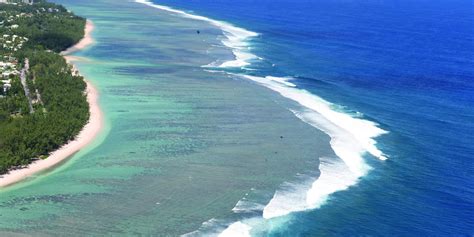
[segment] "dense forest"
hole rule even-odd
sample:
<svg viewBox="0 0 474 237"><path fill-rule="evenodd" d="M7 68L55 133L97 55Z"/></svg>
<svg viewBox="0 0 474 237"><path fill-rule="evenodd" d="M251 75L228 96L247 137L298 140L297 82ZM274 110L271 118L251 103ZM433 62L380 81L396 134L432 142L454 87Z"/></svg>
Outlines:
<svg viewBox="0 0 474 237"><path fill-rule="evenodd" d="M75 16L60 5L40 1L33 4L0 4L0 22L4 22L0 27L0 35L14 35L28 39L22 46L12 50L2 48L0 52L3 59L8 58L17 65L18 70L24 68L29 60L29 69L25 72L28 90L31 92L28 97L18 75L8 77L11 81L11 88L0 97L0 174L6 173L9 169L31 163L34 159L45 158L53 151L75 137L87 122L89 117L89 109L85 93L86 85L82 77L74 75L71 71L71 67L58 53L77 43L84 36L85 19ZM29 101L33 103L33 109L29 109Z"/></svg>
<svg viewBox="0 0 474 237"><path fill-rule="evenodd" d="M11 25L15 24L19 26L13 31L16 35L25 36L30 39L25 46L31 48L39 47L59 52L73 45L81 39L84 35L85 19L77 16L67 11L63 6L43 1L34 1L36 2L32 5L25 4L20 6L17 5L5 4L0 5L0 11L4 11L11 14L4 14L0 15L0 22L4 21L8 22L8 16L14 14L19 14L24 13L26 17L19 17L14 20L14 22L10 22Z"/></svg>

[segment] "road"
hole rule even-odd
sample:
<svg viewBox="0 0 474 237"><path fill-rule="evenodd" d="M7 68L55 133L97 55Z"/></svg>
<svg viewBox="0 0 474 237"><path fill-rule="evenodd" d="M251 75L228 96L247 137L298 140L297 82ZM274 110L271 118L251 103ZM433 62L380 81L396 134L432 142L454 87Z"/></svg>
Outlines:
<svg viewBox="0 0 474 237"><path fill-rule="evenodd" d="M26 79L26 75L29 69L29 60L30 59L26 58L24 67L21 71L20 76L21 83L23 87L24 91L28 101L30 113L34 113L34 110L31 98L29 89L27 83Z"/></svg>

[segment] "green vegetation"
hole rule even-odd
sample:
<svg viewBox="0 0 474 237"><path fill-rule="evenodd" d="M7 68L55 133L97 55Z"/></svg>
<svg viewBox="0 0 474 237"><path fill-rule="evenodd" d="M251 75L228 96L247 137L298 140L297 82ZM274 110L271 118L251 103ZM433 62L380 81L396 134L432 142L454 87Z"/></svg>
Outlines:
<svg viewBox="0 0 474 237"><path fill-rule="evenodd" d="M4 64L9 63L12 74L7 76L0 74L0 79L7 83L7 78L11 86L5 94L0 81L0 174L7 172L9 168L30 164L34 159L45 157L51 152L75 137L86 123L89 117L88 105L84 91L86 87L83 78L72 74L71 67L58 53L77 43L84 35L85 20L70 13L63 7L42 1L31 4L0 4L0 34L5 42L0 45L0 59ZM25 89L20 80L20 71L24 67L26 86L30 93L26 96ZM28 108L30 100L33 109ZM1 47L6 43L11 43L6 47ZM29 71L26 66L29 60Z"/></svg>
<svg viewBox="0 0 474 237"><path fill-rule="evenodd" d="M73 45L83 37L85 24L85 19L74 15L66 10L63 6L43 1L36 1L33 5L24 4L20 5L4 4L0 4L0 11L5 13L0 15L0 22L4 22L4 27L0 29L0 33L3 33L10 28L11 33L21 36L27 37L29 40L24 47L34 48L39 47L59 52ZM11 25L19 25L12 30Z"/></svg>

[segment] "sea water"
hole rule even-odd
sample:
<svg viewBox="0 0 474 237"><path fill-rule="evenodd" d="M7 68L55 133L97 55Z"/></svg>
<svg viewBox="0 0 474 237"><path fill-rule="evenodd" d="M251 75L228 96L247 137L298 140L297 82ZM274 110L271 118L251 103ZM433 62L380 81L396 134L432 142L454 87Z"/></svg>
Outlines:
<svg viewBox="0 0 474 237"><path fill-rule="evenodd" d="M388 235L468 235L473 233L473 144L473 28L472 3L461 1L402 1L397 3L385 1L252 1L164 0L125 2L127 1L63 1L67 6L96 22L97 45L79 55L90 59L79 64L80 71L96 84L101 92L101 103L107 118L107 129L94 145L78 154L58 170L2 192L0 198L2 231L55 234L113 233L120 234L253 236Z"/></svg>

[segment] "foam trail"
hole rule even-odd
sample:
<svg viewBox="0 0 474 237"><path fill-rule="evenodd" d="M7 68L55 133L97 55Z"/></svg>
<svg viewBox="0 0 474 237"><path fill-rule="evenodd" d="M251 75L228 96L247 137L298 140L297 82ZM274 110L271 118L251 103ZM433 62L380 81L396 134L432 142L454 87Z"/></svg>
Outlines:
<svg viewBox="0 0 474 237"><path fill-rule="evenodd" d="M244 198L243 200L239 200L239 201L232 210L235 213L247 213L258 212L263 210L265 206L261 204L247 201Z"/></svg>
<svg viewBox="0 0 474 237"><path fill-rule="evenodd" d="M237 221L230 224L223 221L215 219L211 219L211 220L204 222L199 229L189 233L181 235L183 237L199 237L203 236L210 237L249 237L251 236L250 232L253 228L251 226L240 221ZM246 220L251 222L251 219Z"/></svg>
<svg viewBox="0 0 474 237"><path fill-rule="evenodd" d="M266 219L286 215L292 212L301 211L318 207L323 204L330 194L347 188L357 183L358 179L366 174L371 168L366 163L363 157L364 154L368 153L381 160L388 159L376 146L376 142L374 138L387 132L378 127L376 123L366 120L352 117L348 114L333 109L334 105L307 91L297 88L294 84L290 82L291 78L261 77L244 75L243 77L247 78L275 91L283 96L296 102L304 108L300 111L292 110L295 115L303 121L327 133L331 138L331 146L335 153L344 163L338 163L335 160L332 164L327 160L321 163L320 167L321 175L313 184L311 188L305 190L298 184L283 184L280 190L276 192L273 198L264 209L263 216Z"/></svg>
<svg viewBox="0 0 474 237"><path fill-rule="evenodd" d="M202 16L192 14L165 6L155 4L147 0L135 0L135 2L143 4L162 10L174 13L184 17L196 20L204 21L216 26L220 28L223 32L225 37L222 41L224 45L232 49L235 59L230 61L225 62L217 66L222 68L233 67L243 67L249 65L251 60L259 59L257 56L249 52L249 46L247 42L250 38L258 36L258 33L234 26L231 24L225 22L219 21ZM204 67L213 67L216 65L210 64Z"/></svg>
<svg viewBox="0 0 474 237"><path fill-rule="evenodd" d="M305 90L297 88L295 84L291 83L292 78L278 77L261 77L245 75L238 75L249 79L277 92L283 96L296 102L302 106L303 110L291 110L299 119L323 131L331 137L331 147L339 158L321 158L319 168L320 174L318 178L308 178L306 182L284 183L275 193L272 199L263 209L263 220L286 215L293 212L316 208L324 204L332 193L343 190L357 183L358 179L366 174L371 168L365 161L363 156L368 153L381 160L388 159L377 147L374 138L388 132L380 128L376 123L359 118L355 118L348 114L334 109L335 105ZM231 67L246 67L250 62L258 57L250 52L247 41L258 34L232 25L228 23L211 19L206 17L191 14L165 6L154 4L146 0L134 0L138 2L159 9L177 14L184 17L207 22L218 27L222 30L225 37L222 42L225 46L230 47L236 59L219 64L212 63L204 67L222 68ZM219 236L249 236L252 225L237 221L226 228ZM237 204L233 211L237 213L245 213L258 212L262 207L257 204L253 204L242 201ZM206 223L203 228L209 227L212 223Z"/></svg>
<svg viewBox="0 0 474 237"><path fill-rule="evenodd" d="M194 231L181 235L181 237L195 237L202 236L217 237L224 230L226 225L222 223L218 220L213 218L207 221L203 222L200 228Z"/></svg>
<svg viewBox="0 0 474 237"><path fill-rule="evenodd" d="M358 177L350 172L343 162L325 157L320 159L321 163L319 167L321 174L313 183L308 185L304 183L285 183L275 192L274 196L264 209L263 216L266 219L288 215L293 212L303 211L320 207L326 203L332 193L344 190L357 183Z"/></svg>
<svg viewBox="0 0 474 237"><path fill-rule="evenodd" d="M248 237L252 236L250 234L251 227L239 221L232 224L219 235L219 237Z"/></svg>
<svg viewBox="0 0 474 237"><path fill-rule="evenodd" d="M345 133L345 135L349 135L358 143L356 144L360 149L358 154L367 152L384 161L387 157L375 146L377 142L372 138L388 133L382 129L377 124L373 122L359 118L355 118L346 113L333 110L334 105L327 101L305 90L296 88L291 82L291 86L286 85L280 81L282 81L289 83L290 78L262 77L251 76L245 75L244 77L259 83L279 93L283 96L297 102L306 108L320 115L317 120L312 121L311 125L316 126L328 132L335 133ZM281 83L275 83L276 80Z"/></svg>

